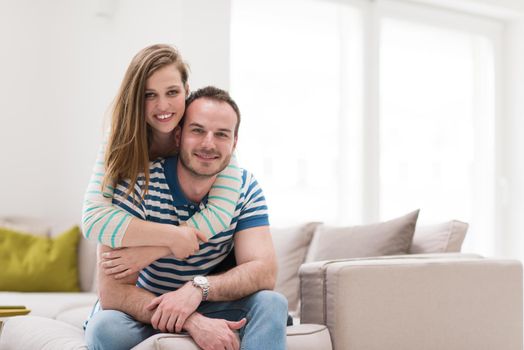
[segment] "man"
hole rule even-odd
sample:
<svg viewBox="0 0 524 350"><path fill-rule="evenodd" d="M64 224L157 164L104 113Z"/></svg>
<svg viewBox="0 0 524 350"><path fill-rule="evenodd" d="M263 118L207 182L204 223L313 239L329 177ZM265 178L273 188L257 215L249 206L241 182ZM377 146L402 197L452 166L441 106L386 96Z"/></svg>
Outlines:
<svg viewBox="0 0 524 350"><path fill-rule="evenodd" d="M239 342L235 331L239 330L243 349L285 349L285 331L287 315L287 301L280 294L271 291L276 279L276 262L270 234L265 199L254 176L242 169L242 187L235 214L230 227L202 243L198 252L184 260L178 260L172 256L159 259L129 278L118 280L100 270L100 302L102 310L93 314L86 327L86 340L90 349L129 349L155 333L187 331L202 349L239 349ZM218 173L228 165L237 143L240 114L237 106L226 92L212 87L207 87L192 94L187 103L185 116L176 134L179 156L153 162L150 168L151 183L145 196L135 187L135 197L126 197L125 182L116 189L114 202L134 215L146 220L175 224L185 220L207 203L206 197ZM133 259L149 258L145 266L152 260L168 254L163 248L125 248L133 251ZM233 249L237 266L221 274L209 275ZM100 254L114 258L103 263L109 270L123 259L118 251L108 252L110 248L104 247Z"/></svg>

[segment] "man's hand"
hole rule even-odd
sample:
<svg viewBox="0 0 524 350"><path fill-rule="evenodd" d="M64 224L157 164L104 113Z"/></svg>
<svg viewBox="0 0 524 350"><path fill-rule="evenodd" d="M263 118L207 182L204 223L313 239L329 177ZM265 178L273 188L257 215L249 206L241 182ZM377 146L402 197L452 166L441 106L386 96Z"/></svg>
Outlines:
<svg viewBox="0 0 524 350"><path fill-rule="evenodd" d="M215 319L206 317L196 312L195 312L187 320L185 328L198 346L204 350L221 350L225 349L230 350L240 350L240 343L238 335L235 331L241 329L246 323L246 319L244 318L236 322L229 321L222 319Z"/></svg>
<svg viewBox="0 0 524 350"><path fill-rule="evenodd" d="M192 285L192 282L188 282L183 286L175 291L164 294L156 298L147 306L147 310L151 311L156 309L151 319L151 323L154 328L164 332L178 333L182 331L184 324L189 316L195 312L202 300L202 292L199 288Z"/></svg>
<svg viewBox="0 0 524 350"><path fill-rule="evenodd" d="M178 259L184 259L192 255L199 250L199 240L203 242L209 241L205 234L194 228L184 225L180 226L174 226L175 231L171 242L168 246L174 256Z"/></svg>
<svg viewBox="0 0 524 350"><path fill-rule="evenodd" d="M171 254L171 251L165 247L131 247L116 249L101 254L101 266L105 274L116 279L121 279L138 272L160 258Z"/></svg>

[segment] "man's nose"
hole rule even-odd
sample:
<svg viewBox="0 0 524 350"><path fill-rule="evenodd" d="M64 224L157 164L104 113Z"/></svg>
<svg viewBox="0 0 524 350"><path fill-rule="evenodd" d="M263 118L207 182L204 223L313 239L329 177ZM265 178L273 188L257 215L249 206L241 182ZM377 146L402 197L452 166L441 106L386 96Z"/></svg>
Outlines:
<svg viewBox="0 0 524 350"><path fill-rule="evenodd" d="M214 146L214 140L213 136L214 136L212 131L208 131L204 136L202 142L202 144L204 147L211 148Z"/></svg>

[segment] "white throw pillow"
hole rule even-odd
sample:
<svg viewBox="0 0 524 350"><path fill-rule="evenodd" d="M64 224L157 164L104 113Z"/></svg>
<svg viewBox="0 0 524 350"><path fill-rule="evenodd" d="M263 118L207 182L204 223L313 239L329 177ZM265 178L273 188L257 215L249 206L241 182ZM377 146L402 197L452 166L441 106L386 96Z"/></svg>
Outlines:
<svg viewBox="0 0 524 350"><path fill-rule="evenodd" d="M298 271L300 266L304 261L315 229L319 223L308 223L308 224L286 228L271 228L272 235L278 266L278 272L275 290L285 296L288 301L288 307L291 312L295 311L298 307L299 297L299 282Z"/></svg>
<svg viewBox="0 0 524 350"><path fill-rule="evenodd" d="M460 252L462 244L464 240L469 226L467 223L456 220L443 223L419 227L416 229L409 252L411 254L435 253L454 252Z"/></svg>
<svg viewBox="0 0 524 350"><path fill-rule="evenodd" d="M389 221L368 225L345 227L337 227L322 225L318 226L313 238L306 261L310 262L315 261L380 256L389 255L406 254L410 246L415 229L419 211L419 209L404 216Z"/></svg>

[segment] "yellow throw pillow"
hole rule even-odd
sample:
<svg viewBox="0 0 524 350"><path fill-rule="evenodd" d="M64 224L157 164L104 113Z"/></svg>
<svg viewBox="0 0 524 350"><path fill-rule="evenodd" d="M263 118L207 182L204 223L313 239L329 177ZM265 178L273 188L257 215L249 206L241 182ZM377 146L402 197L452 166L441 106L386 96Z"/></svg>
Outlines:
<svg viewBox="0 0 524 350"><path fill-rule="evenodd" d="M80 291L78 280L77 257L77 247L80 235L80 228L76 226L56 237L36 236L11 230L6 228L0 228L0 291L39 292L76 292Z"/></svg>

